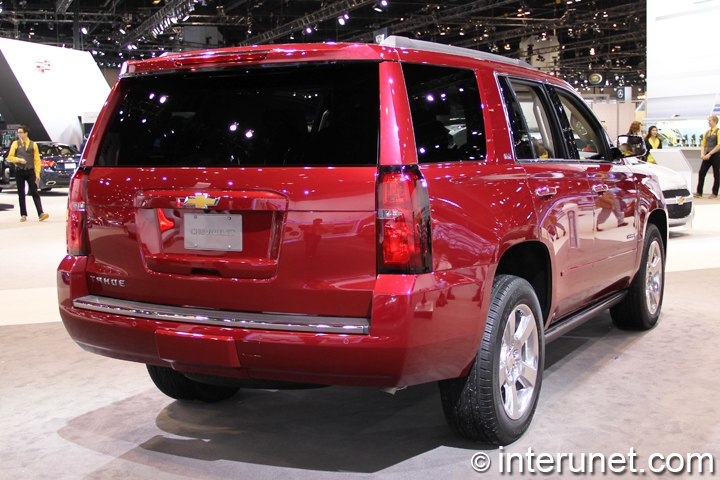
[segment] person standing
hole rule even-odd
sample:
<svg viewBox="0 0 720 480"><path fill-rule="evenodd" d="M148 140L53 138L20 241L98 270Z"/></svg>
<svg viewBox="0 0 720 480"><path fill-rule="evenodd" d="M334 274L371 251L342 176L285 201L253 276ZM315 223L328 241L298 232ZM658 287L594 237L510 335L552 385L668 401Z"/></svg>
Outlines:
<svg viewBox="0 0 720 480"><path fill-rule="evenodd" d="M642 125L641 122L637 121L633 121L630 126L628 131L627 136L642 136L641 129Z"/></svg>
<svg viewBox="0 0 720 480"><path fill-rule="evenodd" d="M712 168L714 179L711 198L717 198L720 185L720 145L718 142L718 117L712 114L708 119L708 124L710 128L705 134L701 145L701 157L702 161L699 172L698 185L694 198L702 198L705 177L709 169Z"/></svg>
<svg viewBox="0 0 720 480"><path fill-rule="evenodd" d="M50 215L43 212L42 204L38 191L38 185L40 178L41 162L37 145L29 139L29 128L25 125L21 125L18 129L18 139L12 143L7 158L10 162L15 164L15 176L19 201L21 218L21 222L27 221L26 194L25 184L27 183L37 211L40 222L46 220Z"/></svg>
<svg viewBox="0 0 720 480"><path fill-rule="evenodd" d="M647 157L647 162L656 164L657 163L650 152L654 149L662 149L662 142L658 135L658 131L657 127L653 125L649 127L647 135L645 139L646 147L648 152Z"/></svg>

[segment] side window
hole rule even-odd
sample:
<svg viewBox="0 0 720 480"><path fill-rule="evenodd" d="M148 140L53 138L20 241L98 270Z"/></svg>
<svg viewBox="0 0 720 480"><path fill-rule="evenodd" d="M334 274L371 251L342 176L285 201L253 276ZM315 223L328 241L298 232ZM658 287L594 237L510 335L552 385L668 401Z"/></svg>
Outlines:
<svg viewBox="0 0 720 480"><path fill-rule="evenodd" d="M508 110L517 159L536 159L563 158L557 150L553 138L551 118L548 114L547 104L542 87L528 82L511 79L500 79L503 86L503 93Z"/></svg>
<svg viewBox="0 0 720 480"><path fill-rule="evenodd" d="M595 119L593 115L586 106L576 99L569 93L559 89L555 89L559 101L562 107L560 110L561 123L567 121L570 129L566 129L566 135L572 135L572 140L568 139L568 143L576 145L577 158L584 160L591 160L596 161L605 158L605 139L604 130Z"/></svg>
<svg viewBox="0 0 720 480"><path fill-rule="evenodd" d="M415 64L403 64L403 71L408 93L418 158L420 163L429 163L467 160L472 161L483 160L486 156L486 139L479 92L476 79L473 71L463 69Z"/></svg>

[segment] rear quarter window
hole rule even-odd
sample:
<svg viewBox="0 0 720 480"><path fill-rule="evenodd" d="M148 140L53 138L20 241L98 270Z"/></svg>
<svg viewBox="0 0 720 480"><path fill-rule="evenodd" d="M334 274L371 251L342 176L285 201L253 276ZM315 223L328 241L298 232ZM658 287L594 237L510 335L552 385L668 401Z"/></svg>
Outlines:
<svg viewBox="0 0 720 480"><path fill-rule="evenodd" d="M416 64L404 63L403 70L409 98L418 159L419 163L428 163L469 160L471 161L484 160L486 156L486 146L485 131L479 92L475 75L472 70Z"/></svg>
<svg viewBox="0 0 720 480"><path fill-rule="evenodd" d="M376 165L379 118L379 83L378 64L374 62L349 63L225 69L208 72L178 72L123 79L126 94L116 111L112 112L109 127L104 136L95 165L104 166L220 166L273 166Z"/></svg>

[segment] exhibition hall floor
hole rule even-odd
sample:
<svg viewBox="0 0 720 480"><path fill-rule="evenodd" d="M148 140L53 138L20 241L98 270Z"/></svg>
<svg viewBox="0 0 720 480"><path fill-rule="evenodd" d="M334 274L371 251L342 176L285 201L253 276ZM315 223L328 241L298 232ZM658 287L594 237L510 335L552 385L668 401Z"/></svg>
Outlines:
<svg viewBox="0 0 720 480"><path fill-rule="evenodd" d="M693 453L712 453L716 473L720 468L720 408L716 383L720 361L717 302L720 297L720 200L698 200L693 228L673 229L669 243L664 305L660 324L650 332L634 333L614 329L607 312L547 346L545 377L535 418L527 433L517 442L502 450L455 438L444 420L436 384L415 386L390 395L374 389L339 387L293 391L241 390L233 399L213 405L181 404L159 393L149 378L143 365L109 359L82 351L65 333L56 306L55 270L65 251L64 243L66 188L44 194L43 203L51 218L41 224L33 213L26 223L20 223L17 209L0 211L0 476L3 480L54 479L338 479L343 478L426 479L526 478L528 474L500 474L499 458L510 453L559 454L622 454L626 460L631 448L636 455L635 468L645 470L652 454L676 455L670 469L677 469L681 458ZM492 466L484 474L472 470L471 459L476 452L488 454ZM16 192L12 190L0 192L0 204L17 204ZM542 478L577 477L565 467L562 473L543 474ZM666 472L646 475L679 477Z"/></svg>

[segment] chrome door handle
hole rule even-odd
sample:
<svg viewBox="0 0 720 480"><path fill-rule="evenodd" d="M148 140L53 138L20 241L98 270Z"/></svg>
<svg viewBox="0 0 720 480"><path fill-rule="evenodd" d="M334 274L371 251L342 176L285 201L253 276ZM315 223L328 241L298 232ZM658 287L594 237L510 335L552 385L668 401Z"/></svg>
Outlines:
<svg viewBox="0 0 720 480"><path fill-rule="evenodd" d="M541 186L536 189L536 194L537 196L542 198L547 197L551 197L557 194L558 188L555 186Z"/></svg>
<svg viewBox="0 0 720 480"><path fill-rule="evenodd" d="M601 193L609 190L609 187L605 184L595 184L597 185L593 185L592 188L593 192L597 193Z"/></svg>

